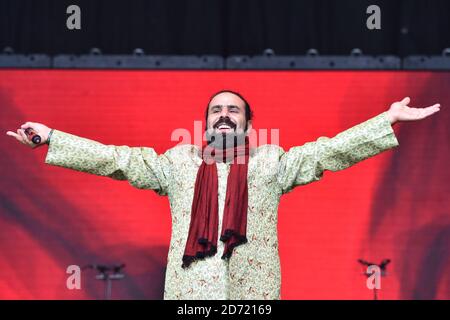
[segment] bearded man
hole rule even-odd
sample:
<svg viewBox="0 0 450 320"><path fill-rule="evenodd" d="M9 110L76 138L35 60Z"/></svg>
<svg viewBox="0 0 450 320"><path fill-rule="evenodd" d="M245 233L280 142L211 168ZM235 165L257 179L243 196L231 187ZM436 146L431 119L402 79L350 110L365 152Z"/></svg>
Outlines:
<svg viewBox="0 0 450 320"><path fill-rule="evenodd" d="M106 145L33 122L26 122L15 132L6 133L24 144L32 147L48 145L45 163L120 180L128 180L132 186L142 189L152 189L160 195L169 196L172 220L172 231L167 263L164 299L280 299L281 274L278 249L277 216L280 197L294 188L321 179L325 170L335 171L343 169L399 145L392 127L395 122L421 120L440 110L439 104L424 108L408 108L409 98L392 104L388 110L331 138L320 137L315 141L291 148L286 152L276 145L251 146L248 135L252 127L252 111L249 104L243 96L236 92L224 90L212 95L206 109L206 144L202 147L188 144L176 146L159 155L153 148ZM24 131L31 129L42 138L40 143L33 143Z"/></svg>

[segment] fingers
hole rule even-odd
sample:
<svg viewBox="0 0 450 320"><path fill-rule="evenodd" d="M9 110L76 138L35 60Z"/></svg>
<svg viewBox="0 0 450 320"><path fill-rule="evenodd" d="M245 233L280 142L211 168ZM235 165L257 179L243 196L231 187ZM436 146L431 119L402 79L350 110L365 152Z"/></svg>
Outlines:
<svg viewBox="0 0 450 320"><path fill-rule="evenodd" d="M435 110L439 111L441 106L438 102L438 104L434 104L433 106L429 107L430 108L437 109Z"/></svg>
<svg viewBox="0 0 450 320"><path fill-rule="evenodd" d="M22 142L22 139L20 135L11 131L7 131L7 133L6 134L13 137L19 141L20 142Z"/></svg>
<svg viewBox="0 0 450 320"><path fill-rule="evenodd" d="M409 97L405 97L400 103L403 105L405 105L405 106L409 104L410 103L410 99Z"/></svg>
<svg viewBox="0 0 450 320"><path fill-rule="evenodd" d="M35 124L36 123L31 122L27 122L21 125L22 130L23 129L25 129L31 127L33 128Z"/></svg>
<svg viewBox="0 0 450 320"><path fill-rule="evenodd" d="M23 129L18 129L17 132L21 137L23 141L21 141L25 144L27 144L29 142L28 138L24 132Z"/></svg>
<svg viewBox="0 0 450 320"><path fill-rule="evenodd" d="M22 135L21 134L21 129L17 129L16 133L9 131L11 133L8 135L14 136L17 140L23 144L25 144L26 143Z"/></svg>
<svg viewBox="0 0 450 320"><path fill-rule="evenodd" d="M18 135L17 134L11 131L7 131L6 134L10 136L16 137L17 139Z"/></svg>
<svg viewBox="0 0 450 320"><path fill-rule="evenodd" d="M40 131L41 127L46 127L38 123L28 121L20 125L19 129L16 130L16 132L12 131L7 131L6 134L14 138L23 144L24 144L33 148L39 145L32 142L31 140L25 132L26 130L30 128L34 130L37 134L40 134Z"/></svg>
<svg viewBox="0 0 450 320"><path fill-rule="evenodd" d="M31 122L27 122L23 124L22 124L20 128L16 130L16 132L11 131L7 131L6 134L9 136L13 137L18 141L23 144L32 148L34 148L38 146L38 145L33 143L28 137L28 135L24 131L28 128L33 128L34 130L33 126L37 125L39 128L38 124Z"/></svg>
<svg viewBox="0 0 450 320"><path fill-rule="evenodd" d="M410 108L410 114L417 119L423 119L439 111L440 111L439 104L438 104L425 108Z"/></svg>
<svg viewBox="0 0 450 320"><path fill-rule="evenodd" d="M435 104L435 105L425 108L426 117L427 116L428 116L440 111L440 106L439 104Z"/></svg>
<svg viewBox="0 0 450 320"><path fill-rule="evenodd" d="M409 107L403 104L411 102L408 96L401 101L394 104L398 109L396 110L397 116L397 121L411 121L420 120L428 117L440 111L441 105L438 103L428 107L424 108L419 108Z"/></svg>
<svg viewBox="0 0 450 320"><path fill-rule="evenodd" d="M440 104L435 104L435 105L427 107L423 109L420 110L424 110L428 115L428 113L430 114L440 111Z"/></svg>
<svg viewBox="0 0 450 320"><path fill-rule="evenodd" d="M19 129L17 130L20 135L22 139L22 143L28 146L33 148L37 146L28 138L28 137L25 133L23 129Z"/></svg>

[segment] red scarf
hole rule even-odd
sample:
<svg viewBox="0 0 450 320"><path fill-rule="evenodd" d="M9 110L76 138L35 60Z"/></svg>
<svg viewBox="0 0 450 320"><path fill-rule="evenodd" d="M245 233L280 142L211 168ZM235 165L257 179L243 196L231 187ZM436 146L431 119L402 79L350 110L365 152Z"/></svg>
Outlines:
<svg viewBox="0 0 450 320"><path fill-rule="evenodd" d="M231 255L234 248L239 245L247 242L246 232L247 224L248 192L247 179L249 152L249 141L247 136L244 144L230 149L216 149L210 145L204 146L202 150L203 161L197 173L191 212L191 219L188 237L183 258L182 268L187 268L193 261L215 255L217 251L219 212L218 211L218 179L216 162L226 162L226 160L233 160L228 177L220 240L225 243L222 259L228 259Z"/></svg>

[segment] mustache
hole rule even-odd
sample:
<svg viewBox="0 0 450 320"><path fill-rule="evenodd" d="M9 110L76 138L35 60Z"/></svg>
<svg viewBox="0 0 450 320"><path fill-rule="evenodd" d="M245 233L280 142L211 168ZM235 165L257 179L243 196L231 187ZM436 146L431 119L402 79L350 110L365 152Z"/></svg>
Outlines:
<svg viewBox="0 0 450 320"><path fill-rule="evenodd" d="M213 126L214 129L216 129L220 126L224 124L230 126L230 128L235 129L237 125L233 122L231 120L229 117L221 117Z"/></svg>

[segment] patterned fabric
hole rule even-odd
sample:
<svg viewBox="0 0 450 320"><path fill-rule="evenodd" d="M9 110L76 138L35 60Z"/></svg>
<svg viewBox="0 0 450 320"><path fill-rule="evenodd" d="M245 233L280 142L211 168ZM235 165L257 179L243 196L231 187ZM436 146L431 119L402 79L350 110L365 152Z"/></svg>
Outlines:
<svg viewBox="0 0 450 320"><path fill-rule="evenodd" d="M260 145L250 157L248 171L248 205L247 243L235 248L229 261L222 259L219 254L194 262L188 269L182 269L180 262L182 258L188 234L191 214L191 207L197 171L202 161L198 154L198 147L194 145L182 145L176 146L159 155L152 148L106 145L56 130L54 131L46 158L46 163L120 180L128 180L132 186L142 189L151 189L162 195L168 195L170 204L172 221L172 231L167 263L164 299L280 299L280 291L281 281L277 231L277 215L280 196L291 191L294 187L307 184L321 179L325 170L335 171L345 169L358 162L399 145L385 112L330 138L320 137L314 142L291 148L286 153L281 147L274 145ZM229 163L217 163L217 170L219 181L219 230L221 230ZM223 252L223 243L218 240L218 252Z"/></svg>

